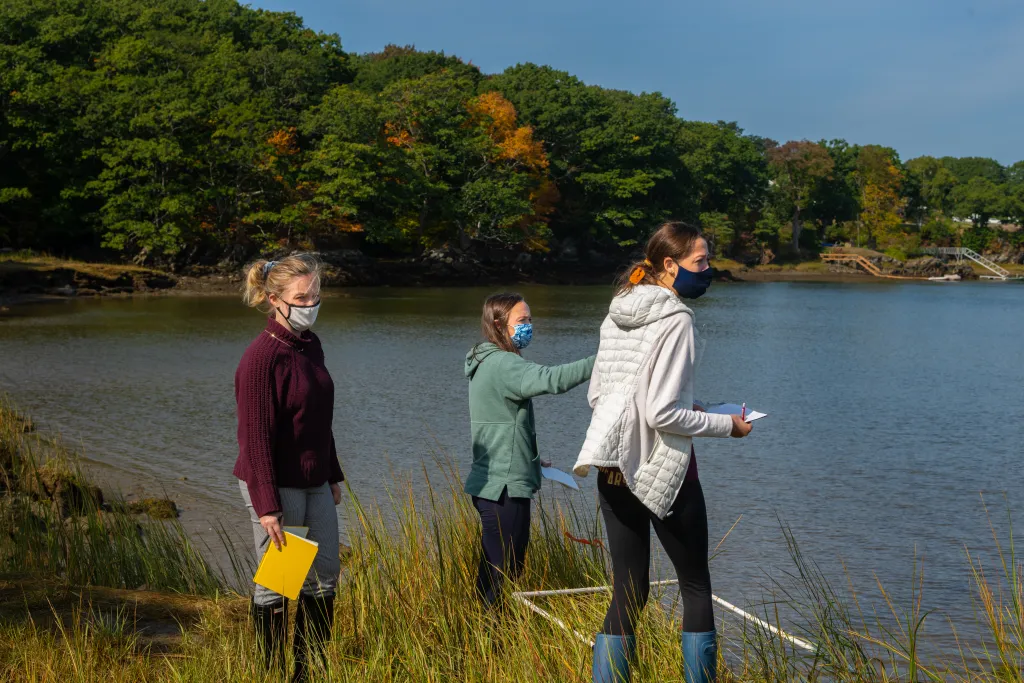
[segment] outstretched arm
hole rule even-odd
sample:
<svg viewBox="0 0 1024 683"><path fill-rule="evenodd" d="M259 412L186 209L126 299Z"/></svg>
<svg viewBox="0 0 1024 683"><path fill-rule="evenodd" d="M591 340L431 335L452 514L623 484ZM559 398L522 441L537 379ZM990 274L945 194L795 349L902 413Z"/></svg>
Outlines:
<svg viewBox="0 0 1024 683"><path fill-rule="evenodd" d="M546 394L559 394L564 393L590 379L596 357L592 356L575 362L554 366L546 366L528 361L517 355L509 354L505 361L508 365L506 373L508 395L517 400L527 399Z"/></svg>

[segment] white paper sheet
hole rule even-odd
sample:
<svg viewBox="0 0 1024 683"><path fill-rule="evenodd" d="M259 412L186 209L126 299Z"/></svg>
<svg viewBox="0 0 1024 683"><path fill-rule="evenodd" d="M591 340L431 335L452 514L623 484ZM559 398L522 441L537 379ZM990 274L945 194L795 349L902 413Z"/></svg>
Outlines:
<svg viewBox="0 0 1024 683"><path fill-rule="evenodd" d="M572 489L579 490L579 487L572 475L559 469L551 467L542 467L542 476L562 484L567 487Z"/></svg>
<svg viewBox="0 0 1024 683"><path fill-rule="evenodd" d="M708 404L705 408L707 412L718 414L741 415L742 411L742 405L731 403L721 403L719 404ZM745 421L749 423L768 416L767 414L752 409L748 407L746 411Z"/></svg>

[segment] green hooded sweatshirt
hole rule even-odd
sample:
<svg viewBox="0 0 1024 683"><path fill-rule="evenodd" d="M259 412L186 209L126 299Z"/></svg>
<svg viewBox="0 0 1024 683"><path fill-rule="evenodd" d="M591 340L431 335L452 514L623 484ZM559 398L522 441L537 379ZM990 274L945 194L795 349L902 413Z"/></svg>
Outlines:
<svg viewBox="0 0 1024 683"><path fill-rule="evenodd" d="M596 356L563 365L549 367L533 363L490 342L477 345L466 355L465 374L470 379L469 398L473 452L473 464L464 489L469 494L497 502L506 486L508 497L530 498L541 486L541 469L536 438L532 397L547 394L561 394L589 380Z"/></svg>

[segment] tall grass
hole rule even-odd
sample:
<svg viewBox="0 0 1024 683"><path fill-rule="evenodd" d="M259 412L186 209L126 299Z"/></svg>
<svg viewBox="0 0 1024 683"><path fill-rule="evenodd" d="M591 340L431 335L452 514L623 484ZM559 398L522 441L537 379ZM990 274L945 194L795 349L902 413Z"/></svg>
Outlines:
<svg viewBox="0 0 1024 683"><path fill-rule="evenodd" d="M394 481L383 505L363 503L351 490L346 501L351 547L344 558L336 605L336 627L319 680L392 682L419 681L589 681L591 653L587 644L512 599L496 612L484 610L473 592L479 557L479 522L450 462L438 459L413 481ZM246 597L215 593L222 587L175 524L141 523L146 533L115 525L102 510L84 514L85 523L15 529L15 537L29 549L13 559L11 541L0 535L3 570L21 569L60 577L63 582L159 588L214 596L189 600L199 616L173 623L179 635L171 649L150 648L136 612L95 606L88 601L71 610L54 607L53 618L43 619L35 609L0 608L0 680L105 681L271 681L277 678L260 669L246 615ZM968 682L1023 681L1024 575L1011 539L999 548L1000 565L985 568L975 556L968 556L984 638L963 645L953 658L927 660L919 644L924 625L943 625L937 616L922 611L919 590L907 605L898 605L882 590L888 618L867 617L852 589L839 589L810 558L804 556L792 534L782 526L793 562L790 572L777 578L757 615L815 644L816 652L802 652L774 632L732 617L719 626L724 648L720 681L839 681L852 682L942 680ZM538 507L524 575L509 591L604 585L608 582L606 551L599 545L583 545L566 536L601 537L597 511L570 503ZM680 680L679 612L668 598L675 588L653 596L641 620L634 681ZM537 597L537 604L580 634L591 635L600 629L609 595ZM143 570L127 566L142 557ZM114 540L114 528L130 540ZM83 542L68 538L84 532Z"/></svg>

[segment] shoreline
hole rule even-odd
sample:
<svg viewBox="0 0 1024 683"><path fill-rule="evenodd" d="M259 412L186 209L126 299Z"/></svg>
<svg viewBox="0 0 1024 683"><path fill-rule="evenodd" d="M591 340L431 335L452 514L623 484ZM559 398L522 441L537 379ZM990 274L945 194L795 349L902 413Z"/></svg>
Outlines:
<svg viewBox="0 0 1024 683"><path fill-rule="evenodd" d="M0 288L0 315L10 312L13 308L27 305L83 299L233 296L240 294L241 279L222 275L182 276L171 286L162 288L119 289L115 291L89 290L82 292L69 288L43 290L38 286L23 288ZM468 282L461 279L451 281L430 278L427 282L401 281L390 284L381 283L365 284L340 284L328 281L324 288L334 290L362 290L425 286L433 288L456 288L488 286L610 286L613 276L591 277L555 279L526 277L522 278L491 278L481 281ZM866 274L833 272L813 272L792 270L768 271L745 269L740 271L723 270L715 281L719 283L754 283L773 282L796 283L878 283L908 282L881 279Z"/></svg>

